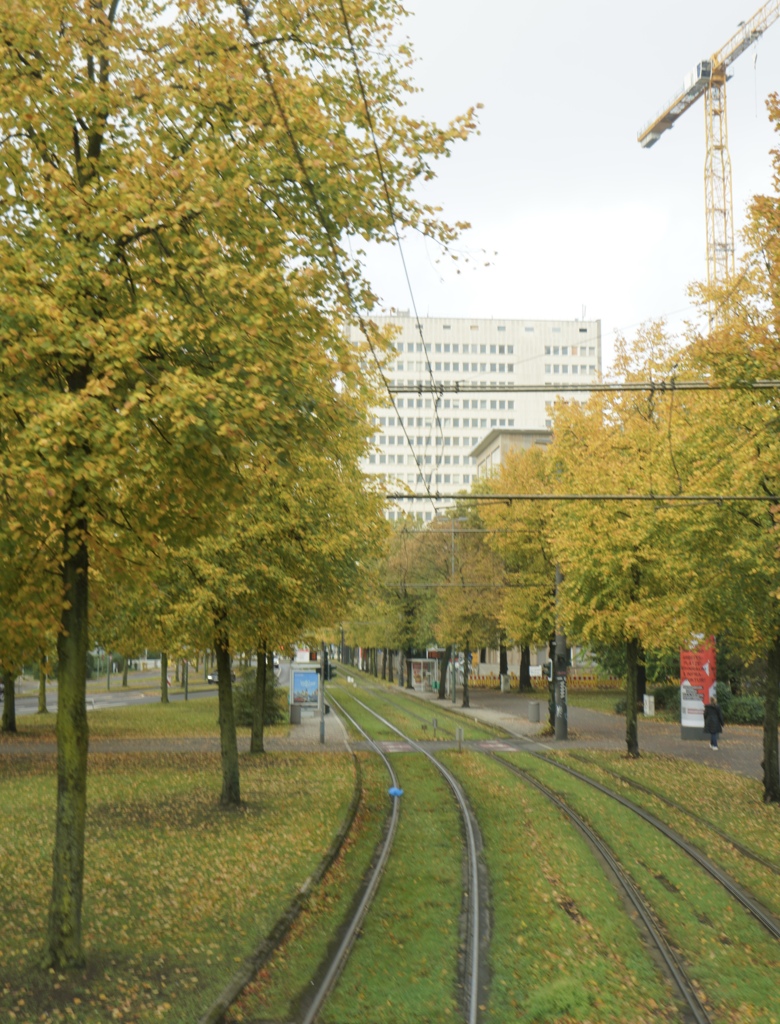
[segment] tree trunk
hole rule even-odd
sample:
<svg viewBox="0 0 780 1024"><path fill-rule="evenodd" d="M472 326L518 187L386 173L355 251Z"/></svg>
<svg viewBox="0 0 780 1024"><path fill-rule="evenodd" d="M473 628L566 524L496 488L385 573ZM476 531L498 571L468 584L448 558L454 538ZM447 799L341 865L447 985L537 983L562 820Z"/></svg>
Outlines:
<svg viewBox="0 0 780 1024"><path fill-rule="evenodd" d="M128 679L129 659L127 655L123 655L122 686L125 689L128 685Z"/></svg>
<svg viewBox="0 0 780 1024"><path fill-rule="evenodd" d="M266 645L264 644L257 652L257 664L254 691L252 729L250 743L250 753L264 753L264 715L267 672Z"/></svg>
<svg viewBox="0 0 780 1024"><path fill-rule="evenodd" d="M638 717L637 713L638 691L638 668L640 644L636 638L627 641L626 645L627 663L626 712L626 736L627 752L629 757L636 758L640 756L638 738Z"/></svg>
<svg viewBox="0 0 780 1024"><path fill-rule="evenodd" d="M637 705L642 704L647 691L647 677L646 654L644 647L640 642L638 649L637 680Z"/></svg>
<svg viewBox="0 0 780 1024"><path fill-rule="evenodd" d="M107 649L106 653L107 657L107 690L110 691L111 687L111 653Z"/></svg>
<svg viewBox="0 0 780 1024"><path fill-rule="evenodd" d="M555 689L555 677L554 668L556 661L556 646L554 636L550 642L548 648L549 658L553 665L553 669L548 680L548 717L550 728L554 730L557 710L556 708Z"/></svg>
<svg viewBox="0 0 780 1024"><path fill-rule="evenodd" d="M38 714L43 714L47 712L46 688L47 680L48 657L44 654L40 658L39 679L38 702Z"/></svg>
<svg viewBox="0 0 780 1024"><path fill-rule="evenodd" d="M499 675L508 675L508 658L506 646L502 640L499 646Z"/></svg>
<svg viewBox="0 0 780 1024"><path fill-rule="evenodd" d="M388 659L388 681L392 684L394 681L394 670L393 666L394 658L394 651L390 651Z"/></svg>
<svg viewBox="0 0 780 1024"><path fill-rule="evenodd" d="M467 709L470 705L469 698L469 681L470 653L470 647L467 646L464 653L463 689L461 706Z"/></svg>
<svg viewBox="0 0 780 1024"><path fill-rule="evenodd" d="M47 966L56 969L81 965L84 961L81 920L83 891L85 826L87 783L88 725L86 707L86 669L88 645L88 555L86 543L86 522L82 520L64 530L61 577L64 602L61 614L61 628L58 638L58 710L56 727L57 743L57 801L53 858L53 880L43 961Z"/></svg>
<svg viewBox="0 0 780 1024"><path fill-rule="evenodd" d="M379 661L377 648L372 648L372 668L373 674L375 678L379 676L378 665L378 661Z"/></svg>
<svg viewBox="0 0 780 1024"><path fill-rule="evenodd" d="M17 733L15 706L15 673L11 671L3 670L2 674L2 678L4 689L3 710L1 731L5 733Z"/></svg>
<svg viewBox="0 0 780 1024"><path fill-rule="evenodd" d="M215 641L215 648L218 678L218 696L222 770L223 782L220 803L224 806L241 806L238 755L231 680L231 658L226 634L220 634Z"/></svg>
<svg viewBox="0 0 780 1024"><path fill-rule="evenodd" d="M411 648L408 648L406 654L406 689L413 689L412 676L412 653Z"/></svg>
<svg viewBox="0 0 780 1024"><path fill-rule="evenodd" d="M184 697L185 701L188 701L188 687L189 665L189 661L185 660L183 663L183 677Z"/></svg>
<svg viewBox="0 0 780 1024"><path fill-rule="evenodd" d="M168 674L168 656L166 652L161 652L161 703L169 703L168 684L167 680Z"/></svg>
<svg viewBox="0 0 780 1024"><path fill-rule="evenodd" d="M452 645L450 644L444 650L440 665L440 675L438 697L439 700L444 700L446 692L446 682L447 672L452 655Z"/></svg>
<svg viewBox="0 0 780 1024"><path fill-rule="evenodd" d="M175 680L174 680L177 685L180 684L180 659L177 658L175 661Z"/></svg>
<svg viewBox="0 0 780 1024"><path fill-rule="evenodd" d="M519 675L519 688L520 692L532 692L532 687L530 673L530 645L521 645L521 657Z"/></svg>
<svg viewBox="0 0 780 1024"><path fill-rule="evenodd" d="M383 681L387 681L387 671L388 649L383 647L382 652L382 664L381 677Z"/></svg>
<svg viewBox="0 0 780 1024"><path fill-rule="evenodd" d="M768 655L768 667L765 690L765 707L763 729L763 759L762 763L764 792L763 798L766 803L780 803L780 766L778 758L778 700L780 696L780 636L774 640Z"/></svg>

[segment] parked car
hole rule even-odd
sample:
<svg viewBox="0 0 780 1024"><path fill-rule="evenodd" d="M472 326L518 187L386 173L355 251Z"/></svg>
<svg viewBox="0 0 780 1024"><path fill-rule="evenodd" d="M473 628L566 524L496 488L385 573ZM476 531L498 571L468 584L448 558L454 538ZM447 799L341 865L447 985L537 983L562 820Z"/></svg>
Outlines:
<svg viewBox="0 0 780 1024"><path fill-rule="evenodd" d="M207 674L207 681L209 684L216 685L218 684L218 672L215 670ZM236 677L235 672L231 670L231 683L234 683L236 681Z"/></svg>

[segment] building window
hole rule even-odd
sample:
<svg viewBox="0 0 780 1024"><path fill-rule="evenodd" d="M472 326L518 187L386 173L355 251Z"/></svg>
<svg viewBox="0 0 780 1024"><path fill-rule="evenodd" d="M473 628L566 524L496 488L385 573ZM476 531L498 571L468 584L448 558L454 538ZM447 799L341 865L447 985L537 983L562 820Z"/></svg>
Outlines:
<svg viewBox="0 0 780 1024"><path fill-rule="evenodd" d="M589 355L594 356L595 354L595 348L596 347L593 346L589 347Z"/></svg>
<svg viewBox="0 0 780 1024"><path fill-rule="evenodd" d="M526 326L524 329L526 333L533 333L534 331L534 327L530 326Z"/></svg>
<svg viewBox="0 0 780 1024"><path fill-rule="evenodd" d="M479 329L478 325L474 324L473 324L471 325L470 326L470 330L475 331Z"/></svg>
<svg viewBox="0 0 780 1024"><path fill-rule="evenodd" d="M587 328L586 328L582 327L584 328L579 328L579 333L587 333Z"/></svg>
<svg viewBox="0 0 780 1024"><path fill-rule="evenodd" d="M556 355L560 354L560 350L559 346L554 346L553 349L553 354Z"/></svg>
<svg viewBox="0 0 780 1024"><path fill-rule="evenodd" d="M505 346L503 345L499 345L498 350L498 354L505 354Z"/></svg>
<svg viewBox="0 0 780 1024"><path fill-rule="evenodd" d="M480 371L481 373L485 373L487 369L487 364L485 363L480 363Z"/></svg>
<svg viewBox="0 0 780 1024"><path fill-rule="evenodd" d="M555 374L559 374L560 370L560 368L559 364L554 364L553 367L553 373Z"/></svg>
<svg viewBox="0 0 780 1024"><path fill-rule="evenodd" d="M498 324L497 329L499 332L503 332L507 330L506 329L505 325L499 325Z"/></svg>
<svg viewBox="0 0 780 1024"><path fill-rule="evenodd" d="M497 345L494 344L490 345L490 354L496 354L496 346Z"/></svg>
<svg viewBox="0 0 780 1024"><path fill-rule="evenodd" d="M511 427L509 428L514 427L514 419L510 418L508 421L508 426Z"/></svg>
<svg viewBox="0 0 780 1024"><path fill-rule="evenodd" d="M507 409L512 410L514 409L514 400L507 400Z"/></svg>
<svg viewBox="0 0 780 1024"><path fill-rule="evenodd" d="M577 374L579 368L577 364L573 364L572 367L572 374Z"/></svg>
<svg viewBox="0 0 780 1024"><path fill-rule="evenodd" d="M561 349L561 354L564 355L568 355L568 346L562 346Z"/></svg>
<svg viewBox="0 0 780 1024"><path fill-rule="evenodd" d="M370 454L372 455L369 455L369 464L376 464L376 457L374 454Z"/></svg>
<svg viewBox="0 0 780 1024"><path fill-rule="evenodd" d="M463 483L467 485L470 481L470 475L468 474L464 474L463 477Z"/></svg>
<svg viewBox="0 0 780 1024"><path fill-rule="evenodd" d="M561 328L559 327L553 327L552 330L553 333L561 333Z"/></svg>
<svg viewBox="0 0 780 1024"><path fill-rule="evenodd" d="M486 354L487 350L487 346L483 344L479 345L479 350L480 354Z"/></svg>
<svg viewBox="0 0 780 1024"><path fill-rule="evenodd" d="M568 373L568 366L567 364L563 364L561 368L562 374L567 375Z"/></svg>
<svg viewBox="0 0 780 1024"><path fill-rule="evenodd" d="M591 365L589 368L589 370L591 374L595 374L596 370L596 369L595 365Z"/></svg>
<svg viewBox="0 0 780 1024"><path fill-rule="evenodd" d="M443 347L443 350L445 354L450 352L450 345L449 343L445 343Z"/></svg>
<svg viewBox="0 0 780 1024"><path fill-rule="evenodd" d="M513 373L514 365L515 364L507 364L506 371L507 369L507 373Z"/></svg>
<svg viewBox="0 0 780 1024"><path fill-rule="evenodd" d="M450 330L452 325L446 324L444 325L443 326L443 330Z"/></svg>
<svg viewBox="0 0 780 1024"><path fill-rule="evenodd" d="M490 366L490 372L492 373L496 373L497 371L497 364L495 363L491 363Z"/></svg>
<svg viewBox="0 0 780 1024"><path fill-rule="evenodd" d="M544 370L545 374L550 374L551 372L551 364L545 364L544 366Z"/></svg>
<svg viewBox="0 0 780 1024"><path fill-rule="evenodd" d="M549 429L550 428L552 427L552 422L550 419L546 419L545 422L545 427Z"/></svg>
<svg viewBox="0 0 780 1024"><path fill-rule="evenodd" d="M505 373L506 369L506 364L502 363L500 364L499 365L499 373Z"/></svg>

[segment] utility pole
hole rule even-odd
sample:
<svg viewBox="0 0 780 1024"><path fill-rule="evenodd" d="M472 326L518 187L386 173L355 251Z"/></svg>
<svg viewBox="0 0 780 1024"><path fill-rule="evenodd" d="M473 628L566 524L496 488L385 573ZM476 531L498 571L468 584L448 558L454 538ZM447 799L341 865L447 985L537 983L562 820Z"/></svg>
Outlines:
<svg viewBox="0 0 780 1024"><path fill-rule="evenodd" d="M319 691L320 729L320 743L325 744L325 710L324 685L328 668L326 646L323 641L321 652L320 680Z"/></svg>
<svg viewBox="0 0 780 1024"><path fill-rule="evenodd" d="M556 611L555 655L554 666L556 712L555 719L555 740L564 740L568 738L567 681L569 658L567 643L560 616L560 589L563 579L560 566L556 565L555 585Z"/></svg>

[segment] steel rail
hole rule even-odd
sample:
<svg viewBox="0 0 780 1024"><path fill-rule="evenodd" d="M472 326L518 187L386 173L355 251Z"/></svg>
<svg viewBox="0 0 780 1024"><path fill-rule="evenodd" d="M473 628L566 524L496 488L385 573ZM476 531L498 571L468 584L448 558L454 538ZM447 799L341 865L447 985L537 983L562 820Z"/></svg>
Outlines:
<svg viewBox="0 0 780 1024"><path fill-rule="evenodd" d="M368 883L338 947L302 1019L301 1024L312 1024L317 1018L326 1000L339 978L347 962L359 929L375 896L390 853L397 829L399 814L399 801L393 797L391 817L381 849ZM351 717L333 696L329 694L330 701L339 711L367 741L383 761L389 773L393 787L398 787L398 781L393 766L383 751L361 726Z"/></svg>
<svg viewBox="0 0 780 1024"><path fill-rule="evenodd" d="M652 797L672 808L688 816L712 832L733 847L741 854L766 868L774 874L780 875L780 866L745 845L707 819L674 800L667 797L654 789L618 772L610 769L577 753L572 752L570 756L584 764L594 767L631 787Z"/></svg>
<svg viewBox="0 0 780 1024"><path fill-rule="evenodd" d="M562 799L530 773L489 752L484 752L489 757L539 790L567 816L609 866L640 918L662 958L668 972L681 996L689 1008L697 1024L711 1024L711 1019L700 1001L693 985L669 943L657 925L643 897L599 835Z"/></svg>
<svg viewBox="0 0 780 1024"><path fill-rule="evenodd" d="M466 956L469 968L466 988L468 992L468 1024L477 1024L479 1007L479 982L480 917L478 857L474 821L461 786L453 774L433 755L420 744L410 738L394 725L354 695L349 693L350 698L389 729L394 732L418 752L424 754L435 766L444 777L454 794L459 805L466 833L469 862L470 888L470 921L469 936L470 956Z"/></svg>
<svg viewBox="0 0 780 1024"><path fill-rule="evenodd" d="M776 940L780 941L780 923L770 912L739 885L726 873L678 833L648 811L586 775L549 757L529 750L529 755L565 772L608 796L636 814L667 837L701 866L708 874L722 885Z"/></svg>

